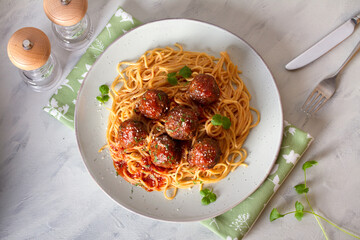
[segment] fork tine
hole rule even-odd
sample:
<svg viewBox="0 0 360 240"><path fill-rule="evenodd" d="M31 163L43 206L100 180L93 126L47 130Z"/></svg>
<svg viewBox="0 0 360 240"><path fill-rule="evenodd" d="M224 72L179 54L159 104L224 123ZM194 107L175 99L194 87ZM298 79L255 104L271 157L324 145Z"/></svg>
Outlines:
<svg viewBox="0 0 360 240"><path fill-rule="evenodd" d="M315 100L312 104L308 110L309 114L312 114L315 108L317 108L318 105L322 103L321 102L324 97L324 95L319 91L317 92L319 93Z"/></svg>
<svg viewBox="0 0 360 240"><path fill-rule="evenodd" d="M316 108L314 108L312 112L309 114L313 114L317 112L325 103L328 99L328 97L327 99L324 95L321 100L320 102L319 100L319 103Z"/></svg>
<svg viewBox="0 0 360 240"><path fill-rule="evenodd" d="M314 100L310 106L309 105L308 112L310 114L312 114L313 111L321 101L324 96L320 91L316 91L318 92L318 96L317 94L316 99L314 96Z"/></svg>
<svg viewBox="0 0 360 240"><path fill-rule="evenodd" d="M321 93L317 90L319 89L314 89L314 91L310 94L308 98L305 102L303 106L303 111L306 111L304 112L309 113L314 105L317 103L319 97L321 97Z"/></svg>
<svg viewBox="0 0 360 240"><path fill-rule="evenodd" d="M317 91L315 88L308 97L304 103L302 107L302 110L306 112L308 110L305 110L309 107L309 103L313 101L314 95Z"/></svg>

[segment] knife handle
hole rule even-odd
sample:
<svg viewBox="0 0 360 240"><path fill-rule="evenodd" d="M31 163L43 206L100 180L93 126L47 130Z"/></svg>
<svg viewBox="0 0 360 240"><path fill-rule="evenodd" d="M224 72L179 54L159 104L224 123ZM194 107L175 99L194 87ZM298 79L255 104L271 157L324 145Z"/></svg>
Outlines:
<svg viewBox="0 0 360 240"><path fill-rule="evenodd" d="M360 23L360 14L358 14L358 15L354 17L351 19L355 24L356 25Z"/></svg>

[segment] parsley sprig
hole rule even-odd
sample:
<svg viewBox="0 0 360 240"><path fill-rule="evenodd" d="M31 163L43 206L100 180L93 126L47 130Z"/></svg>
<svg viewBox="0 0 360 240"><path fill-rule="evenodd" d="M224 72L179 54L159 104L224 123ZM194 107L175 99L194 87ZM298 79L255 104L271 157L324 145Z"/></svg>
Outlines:
<svg viewBox="0 0 360 240"><path fill-rule="evenodd" d="M360 237L355 235L336 225L336 224L322 216L314 212L314 211L309 201L308 195L309 189L306 183L306 169L311 168L311 167L316 165L318 163L315 161L308 161L303 164L302 168L304 172L304 182L303 184L299 184L294 187L295 191L299 194L304 194L308 205L311 211L309 211L305 210L304 206L301 202L297 201L296 200L295 207L295 211L292 211L282 214L276 209L278 208L273 208L270 214L270 220L271 222L283 217L289 214L293 214L294 213L295 218L299 221L301 221L304 215L304 213L312 214L316 219L323 233L325 238L328 239L323 227L320 222L318 218L320 218L341 231L355 238L360 239Z"/></svg>
<svg viewBox="0 0 360 240"><path fill-rule="evenodd" d="M200 195L203 197L201 201L201 202L203 205L207 205L215 201L216 201L217 197L215 193L212 192L214 191L206 188L200 191Z"/></svg>
<svg viewBox="0 0 360 240"><path fill-rule="evenodd" d="M219 114L215 114L212 118L211 122L213 126L218 126L218 125L223 127L225 129L229 129L231 125L231 122L229 118L225 116L223 116Z"/></svg>
<svg viewBox="0 0 360 240"><path fill-rule="evenodd" d="M180 72L176 72L168 73L167 76L167 81L173 86L178 84L178 78L176 77L180 76L184 78L188 78L191 77L192 71L188 66L185 66L178 71Z"/></svg>
<svg viewBox="0 0 360 240"><path fill-rule="evenodd" d="M109 88L108 86L104 84L99 87L99 92L100 90L101 95L96 97L96 98L99 102L103 104L108 101L110 97L109 98L108 92L109 94Z"/></svg>

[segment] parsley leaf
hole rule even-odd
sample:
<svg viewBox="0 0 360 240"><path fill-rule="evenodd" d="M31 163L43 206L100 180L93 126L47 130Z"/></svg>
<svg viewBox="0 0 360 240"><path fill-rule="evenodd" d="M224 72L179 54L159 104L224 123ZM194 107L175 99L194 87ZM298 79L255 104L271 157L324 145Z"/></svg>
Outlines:
<svg viewBox="0 0 360 240"><path fill-rule="evenodd" d="M99 88L99 92L100 91L102 95L105 95L109 93L109 87L108 86L104 84L105 85L101 85Z"/></svg>
<svg viewBox="0 0 360 240"><path fill-rule="evenodd" d="M212 118L211 123L215 126L221 126L225 129L229 129L231 125L231 122L229 118L225 116L223 116L219 114L215 114Z"/></svg>
<svg viewBox="0 0 360 240"><path fill-rule="evenodd" d="M309 189L309 188L306 187L305 184L299 184L294 187L294 188L298 194L308 193Z"/></svg>
<svg viewBox="0 0 360 240"><path fill-rule="evenodd" d="M295 218L299 221L301 221L303 217L304 213L302 212L296 212L295 214Z"/></svg>
<svg viewBox="0 0 360 240"><path fill-rule="evenodd" d="M173 84L173 86L178 84L177 78L176 76L176 72L171 73L167 74L167 80L172 86Z"/></svg>
<svg viewBox="0 0 360 240"><path fill-rule="evenodd" d="M308 161L304 163L302 167L302 168L305 172L306 169L311 167L317 164L319 162L315 161Z"/></svg>
<svg viewBox="0 0 360 240"><path fill-rule="evenodd" d="M189 67L185 66L181 69L180 68L179 75L185 78L189 78L191 76L192 72L192 71Z"/></svg>
<svg viewBox="0 0 360 240"><path fill-rule="evenodd" d="M222 119L222 125L224 129L229 129L231 125L231 123L230 119L225 116L223 116Z"/></svg>
<svg viewBox="0 0 360 240"><path fill-rule="evenodd" d="M96 98L99 102L103 103L103 97L101 96L97 96Z"/></svg>
<svg viewBox="0 0 360 240"><path fill-rule="evenodd" d="M270 220L271 222L279 218L284 217L284 215L280 214L276 208L273 208L270 215Z"/></svg>
<svg viewBox="0 0 360 240"><path fill-rule="evenodd" d="M304 207L302 203L298 201L296 201L295 206L296 211L304 212L302 211L304 211Z"/></svg>
<svg viewBox="0 0 360 240"><path fill-rule="evenodd" d="M99 92L100 90L101 95L96 97L96 98L99 102L104 103L108 101L110 97L109 98L108 92L109 94L109 88L108 86L104 84L99 87Z"/></svg>
<svg viewBox="0 0 360 240"><path fill-rule="evenodd" d="M104 95L102 98L104 102L107 102L109 99L110 98L109 95Z"/></svg>
<svg viewBox="0 0 360 240"><path fill-rule="evenodd" d="M109 100L109 96L107 95L103 95L105 96L97 96L96 98L99 102L104 103L108 101Z"/></svg>
<svg viewBox="0 0 360 240"><path fill-rule="evenodd" d="M211 204L210 203L210 202L209 198L205 197L203 197L201 201L202 204L205 205Z"/></svg>
<svg viewBox="0 0 360 240"><path fill-rule="evenodd" d="M192 71L189 67L185 66L184 67L180 69L178 73L176 72L168 73L167 76L167 81L173 86L178 84L178 79L177 77L178 75L184 78L188 78L191 77Z"/></svg>
<svg viewBox="0 0 360 240"><path fill-rule="evenodd" d="M302 203L298 201L296 201L295 206L296 211L295 216L298 221L301 221L303 217L304 213L303 210L304 212L304 207Z"/></svg>
<svg viewBox="0 0 360 240"><path fill-rule="evenodd" d="M211 203L216 201L217 197L215 193L212 192L214 191L205 188L200 191L200 195L203 197L201 201L201 202L203 205L207 205Z"/></svg>
<svg viewBox="0 0 360 240"><path fill-rule="evenodd" d="M205 188L206 189L202 189L200 192L200 195L204 197L210 193L211 191L210 190Z"/></svg>
<svg viewBox="0 0 360 240"><path fill-rule="evenodd" d="M222 116L219 114L215 114L212 118L211 122L214 126L221 125L222 125Z"/></svg>

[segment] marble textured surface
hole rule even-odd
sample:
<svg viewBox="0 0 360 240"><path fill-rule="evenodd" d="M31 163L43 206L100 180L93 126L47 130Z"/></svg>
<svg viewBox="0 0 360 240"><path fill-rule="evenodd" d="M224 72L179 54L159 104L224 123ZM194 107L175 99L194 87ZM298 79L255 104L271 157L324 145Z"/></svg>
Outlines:
<svg viewBox="0 0 360 240"><path fill-rule="evenodd" d="M359 85L360 67L360 56L356 56L341 76L336 94L317 115L304 124L305 116L299 109L309 93L319 80L335 70L347 56L360 38L359 29L349 38L329 53L312 64L298 71L289 72L284 69L285 64L355 13L360 12L359 0L320 0L316 1L304 0L251 1L243 0L115 0L103 1L89 0L89 13L98 34L119 4L140 20L144 22L168 18L186 18L199 19L225 28L240 36L253 46L264 59L274 76L282 99L285 119L311 133L316 139L264 211L245 239L323 239L321 231L313 217L307 215L300 224L292 215L270 224L269 215L272 208L277 207L282 210L290 210L299 198L293 190L293 186L303 181L301 163L315 158L320 164L309 172L308 179L311 188L309 197L315 209L339 224L360 234L360 208L358 202L360 198L360 140L360 89ZM53 92L35 93L21 81L16 68L7 59L6 48L7 42L12 34L21 27L30 26L41 28L53 43L53 50L63 66L64 75L68 73L82 52L66 52L56 45L51 32L50 24L43 11L42 2L34 0L0 0L0 71L1 75L0 100L0 239L7 239L219 239L212 232L198 223L168 223L145 218L123 209L106 196L91 178L84 165L77 147L74 132L41 110ZM352 239L329 225L324 225L330 239Z"/></svg>

